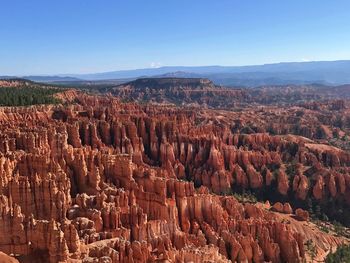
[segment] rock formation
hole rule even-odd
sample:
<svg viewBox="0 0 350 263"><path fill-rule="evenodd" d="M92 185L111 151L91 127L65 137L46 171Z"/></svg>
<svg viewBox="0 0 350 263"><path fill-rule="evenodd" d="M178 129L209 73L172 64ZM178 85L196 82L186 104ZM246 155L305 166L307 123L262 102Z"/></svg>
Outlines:
<svg viewBox="0 0 350 263"><path fill-rule="evenodd" d="M325 145L313 140L293 135L273 135L264 131L247 134L242 131L249 126L246 121L253 113L247 110L246 115L237 118L244 113L207 110L194 111L187 108L123 103L119 100L108 96L103 97L86 95L74 92L74 102L64 106L35 106L27 108L0 108L0 250L21 260L40 260L39 254L49 262L152 262L301 262L305 257L304 243L307 235L315 239L322 236L323 240L318 249L327 250L347 240L304 226L302 234L292 225L280 220L281 216L308 220L308 212L293 207L287 202L275 203L270 211L266 205L239 202L231 193L235 190L269 191L282 198L293 195L298 201L311 197L321 202L329 197L348 205L350 201L349 153L338 148ZM62 99L70 97L62 95Z"/></svg>

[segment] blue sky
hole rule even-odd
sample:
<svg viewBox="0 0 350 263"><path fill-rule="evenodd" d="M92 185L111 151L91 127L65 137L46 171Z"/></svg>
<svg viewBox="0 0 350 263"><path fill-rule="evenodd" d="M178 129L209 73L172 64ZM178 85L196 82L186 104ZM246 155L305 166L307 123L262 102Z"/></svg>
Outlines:
<svg viewBox="0 0 350 263"><path fill-rule="evenodd" d="M350 59L350 1L346 0L189 0L20 0L3 0L0 4L0 75L54 74L63 73L87 73L148 67L189 65L246 65L290 61L329 60Z"/></svg>

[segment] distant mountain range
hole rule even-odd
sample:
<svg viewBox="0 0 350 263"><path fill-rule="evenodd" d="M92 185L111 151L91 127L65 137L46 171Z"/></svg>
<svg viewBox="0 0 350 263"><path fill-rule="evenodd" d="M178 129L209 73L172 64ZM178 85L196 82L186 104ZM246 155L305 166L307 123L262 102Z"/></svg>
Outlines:
<svg viewBox="0 0 350 263"><path fill-rule="evenodd" d="M165 77L198 78L208 78L218 85L233 86L247 86L252 87L266 85L306 84L310 84L341 85L350 83L350 60L344 60L340 61L295 62L291 62L250 66L208 66L192 67L178 66L117 71L91 74L65 74L54 76L26 76L22 77L35 81L46 82L74 82L115 80L126 79L134 79L144 77L152 77L156 78Z"/></svg>

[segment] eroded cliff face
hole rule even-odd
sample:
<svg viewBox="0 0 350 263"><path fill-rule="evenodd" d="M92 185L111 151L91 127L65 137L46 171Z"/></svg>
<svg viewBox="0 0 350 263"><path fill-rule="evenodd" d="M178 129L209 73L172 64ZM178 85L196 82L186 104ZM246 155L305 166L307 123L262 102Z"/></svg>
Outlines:
<svg viewBox="0 0 350 263"><path fill-rule="evenodd" d="M147 103L184 105L188 105L213 108L231 108L241 101L245 101L249 100L249 95L247 91L243 89L236 89L217 86L211 81L209 79L191 78L147 78L143 79L140 79L102 90L104 92L109 92L123 100Z"/></svg>
<svg viewBox="0 0 350 263"><path fill-rule="evenodd" d="M36 254L45 255L44 260L51 262L292 262L301 262L306 256L304 244L309 239L314 240L318 250L325 252L346 241L307 225L308 215L306 211L292 207L286 203L275 204L271 209L267 204L240 203L230 194L234 188L275 191L281 198L289 196L302 201L311 196L320 201L330 197L341 202L350 204L350 178L349 174L350 154L337 148L315 143L311 140L297 136L271 135L267 133L241 134L234 132L236 113L198 111L160 106L142 106L131 103L125 104L116 99L74 94L77 103L66 106L48 106L25 108L1 108L0 116L0 251L18 256L23 260L40 261ZM296 165L291 173L289 163Z"/></svg>
<svg viewBox="0 0 350 263"><path fill-rule="evenodd" d="M93 90L98 90L103 93L110 93L124 100L145 103L167 104L199 106L206 108L236 110L241 107L245 107L252 104L257 105L276 105L280 107L288 105L293 106L306 104L309 109L323 108L320 104L321 101L326 101L327 107L334 110L344 109L344 99L350 99L350 85L336 86L302 85L290 85L262 86L254 88L230 87L214 84L211 80L204 78L179 78L168 76L170 77L148 78L142 78L132 81L114 86L113 84L100 87L97 85ZM244 87L248 87L245 83Z"/></svg>

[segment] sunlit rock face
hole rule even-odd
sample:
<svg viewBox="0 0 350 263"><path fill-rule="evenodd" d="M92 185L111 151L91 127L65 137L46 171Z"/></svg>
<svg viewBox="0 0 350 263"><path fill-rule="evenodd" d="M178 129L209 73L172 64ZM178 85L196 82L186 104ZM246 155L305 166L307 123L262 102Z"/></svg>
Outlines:
<svg viewBox="0 0 350 263"><path fill-rule="evenodd" d="M327 234L308 224L309 213L287 201L289 197L302 203L310 197L320 202L330 197L346 205L350 202L349 152L317 141L317 128L327 124L317 119L304 130L303 122L295 123L295 113L302 111L305 121L321 113L305 108L249 108L240 112L187 108L159 105L143 105L135 103L123 103L112 97L91 96L74 92L59 95L74 102L63 106L38 106L26 108L0 108L0 251L30 262L243 262L302 262L306 255L304 244L309 239L314 240L318 251L325 251L342 243L345 239ZM231 193L249 191L266 191L266 197L273 196L271 209L267 203L239 202ZM324 126L318 135L333 136L328 127ZM247 134L248 130L254 128L253 123L260 129ZM338 109L344 105L337 103L332 106Z"/></svg>

